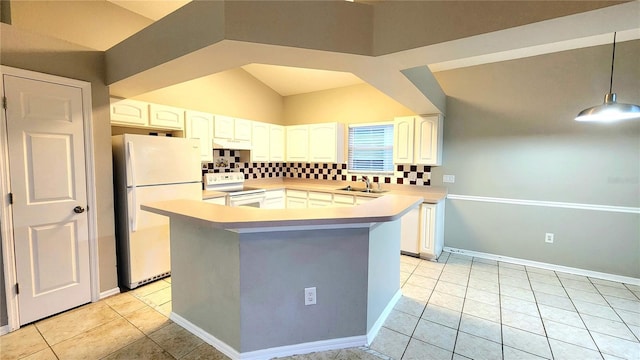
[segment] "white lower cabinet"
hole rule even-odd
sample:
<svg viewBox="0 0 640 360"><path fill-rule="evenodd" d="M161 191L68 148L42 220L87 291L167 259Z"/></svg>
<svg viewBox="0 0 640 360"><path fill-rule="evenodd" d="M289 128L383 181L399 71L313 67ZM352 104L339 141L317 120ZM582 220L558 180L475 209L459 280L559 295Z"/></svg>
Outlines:
<svg viewBox="0 0 640 360"><path fill-rule="evenodd" d="M444 243L444 212L445 202L441 201L437 204L431 204L423 203L420 207L420 225L419 236L420 240L419 244L420 257L425 259L434 260L438 258L442 251Z"/></svg>
<svg viewBox="0 0 640 360"><path fill-rule="evenodd" d="M333 195L330 193L317 192L309 191L308 194L308 208L314 208L327 207L332 205L332 199Z"/></svg>
<svg viewBox="0 0 640 360"><path fill-rule="evenodd" d="M421 206L418 206L407 213L400 219L401 223L401 253L409 255L418 256L420 253L420 244L422 240L420 229L421 223Z"/></svg>
<svg viewBox="0 0 640 360"><path fill-rule="evenodd" d="M221 197L215 198L203 200L204 202L221 205L226 205L226 197Z"/></svg>
<svg viewBox="0 0 640 360"><path fill-rule="evenodd" d="M371 197L355 196L355 205L360 205L367 202L374 200L376 198Z"/></svg>
<svg viewBox="0 0 640 360"><path fill-rule="evenodd" d="M263 204L263 208L272 209L285 209L285 194L284 190L270 190L266 192L265 199Z"/></svg>
<svg viewBox="0 0 640 360"><path fill-rule="evenodd" d="M350 195L334 194L333 197L333 206L336 207L342 207L353 206L354 204L354 196Z"/></svg>
<svg viewBox="0 0 640 360"><path fill-rule="evenodd" d="M308 208L307 195L307 191L295 190L286 190L286 208Z"/></svg>

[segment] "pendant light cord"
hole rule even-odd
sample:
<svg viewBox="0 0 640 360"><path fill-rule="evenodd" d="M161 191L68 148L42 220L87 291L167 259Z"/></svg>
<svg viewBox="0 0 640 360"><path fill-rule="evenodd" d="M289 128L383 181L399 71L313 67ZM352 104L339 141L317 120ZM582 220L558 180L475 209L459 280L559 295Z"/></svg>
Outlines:
<svg viewBox="0 0 640 360"><path fill-rule="evenodd" d="M616 44L616 32L614 32L613 46L612 59L611 69L610 82L610 87L609 92L611 95L612 91L613 76L614 70L615 50Z"/></svg>

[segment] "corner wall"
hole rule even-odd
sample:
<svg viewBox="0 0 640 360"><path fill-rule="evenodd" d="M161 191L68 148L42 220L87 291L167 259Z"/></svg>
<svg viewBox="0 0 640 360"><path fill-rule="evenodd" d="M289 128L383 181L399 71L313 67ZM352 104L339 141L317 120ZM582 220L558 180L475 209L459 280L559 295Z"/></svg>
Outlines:
<svg viewBox="0 0 640 360"><path fill-rule="evenodd" d="M640 214L636 211L640 206L640 120L609 124L577 123L573 119L581 109L602 103L609 81L611 44L509 61L446 71L434 74L448 95L448 112L444 122L444 139L443 166L432 168L432 185L448 185L450 195L446 209L445 240L446 246L640 278ZM613 87L620 102L640 104L640 68L636 65L640 54L640 40L618 43ZM442 184L443 174L456 175L455 184ZM547 245L543 239L546 232L555 233L555 242ZM497 198L496 202L486 202L482 197ZM532 204L526 205L520 200L531 200ZM586 208L578 209L577 204L586 204ZM520 201L512 205L509 199Z"/></svg>

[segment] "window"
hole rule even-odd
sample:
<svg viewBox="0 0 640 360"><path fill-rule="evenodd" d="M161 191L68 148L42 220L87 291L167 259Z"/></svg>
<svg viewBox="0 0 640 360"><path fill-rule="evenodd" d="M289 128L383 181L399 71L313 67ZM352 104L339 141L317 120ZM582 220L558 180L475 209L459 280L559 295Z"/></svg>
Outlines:
<svg viewBox="0 0 640 360"><path fill-rule="evenodd" d="M384 124L353 125L349 125L348 151L348 170L354 172L392 173L394 169L393 164L393 123L382 123Z"/></svg>

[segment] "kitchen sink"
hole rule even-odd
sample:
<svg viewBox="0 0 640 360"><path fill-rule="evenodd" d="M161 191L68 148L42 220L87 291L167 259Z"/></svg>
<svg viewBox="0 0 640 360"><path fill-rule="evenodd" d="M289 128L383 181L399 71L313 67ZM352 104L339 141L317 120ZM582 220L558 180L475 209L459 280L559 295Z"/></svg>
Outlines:
<svg viewBox="0 0 640 360"><path fill-rule="evenodd" d="M350 187L352 186L348 186L346 187L337 189L337 190L344 191L364 191L367 189L356 188Z"/></svg>
<svg viewBox="0 0 640 360"><path fill-rule="evenodd" d="M387 192L389 190L375 189L362 189L364 190L359 190L360 192L371 193L375 193L375 194Z"/></svg>
<svg viewBox="0 0 640 360"><path fill-rule="evenodd" d="M349 186L346 187L337 189L337 190L344 191L360 192L371 193L383 193L388 191L389 190L375 189L370 189L356 188Z"/></svg>

